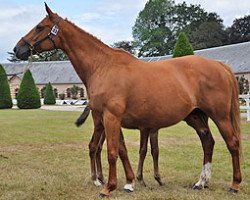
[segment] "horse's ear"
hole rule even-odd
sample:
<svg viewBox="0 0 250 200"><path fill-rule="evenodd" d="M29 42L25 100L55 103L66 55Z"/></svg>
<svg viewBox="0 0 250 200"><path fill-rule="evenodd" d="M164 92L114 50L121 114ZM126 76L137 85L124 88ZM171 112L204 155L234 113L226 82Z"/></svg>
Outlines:
<svg viewBox="0 0 250 200"><path fill-rule="evenodd" d="M55 15L54 14L51 10L46 3L47 2L43 2L45 3L45 7L46 11L48 14L49 18L51 18Z"/></svg>

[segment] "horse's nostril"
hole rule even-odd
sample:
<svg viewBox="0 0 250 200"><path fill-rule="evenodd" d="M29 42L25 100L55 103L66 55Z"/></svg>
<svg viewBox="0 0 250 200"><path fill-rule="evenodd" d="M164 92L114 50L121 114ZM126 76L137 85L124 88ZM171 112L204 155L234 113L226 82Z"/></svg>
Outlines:
<svg viewBox="0 0 250 200"><path fill-rule="evenodd" d="M14 47L13 51L16 53L16 47Z"/></svg>

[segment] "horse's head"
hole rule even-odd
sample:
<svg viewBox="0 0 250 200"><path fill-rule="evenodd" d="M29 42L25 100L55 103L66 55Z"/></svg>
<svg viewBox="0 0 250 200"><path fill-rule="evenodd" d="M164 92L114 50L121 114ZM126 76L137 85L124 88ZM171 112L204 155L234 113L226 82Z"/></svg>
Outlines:
<svg viewBox="0 0 250 200"><path fill-rule="evenodd" d="M59 24L61 19L57 14L53 13L47 5L45 2L45 7L48 14L42 21L31 30L28 34L21 38L21 39L16 45L13 51L15 52L17 58L21 59L22 60L27 60L28 58L31 54L35 54L55 49L60 48L59 42L59 38L58 34L59 34L58 24Z"/></svg>

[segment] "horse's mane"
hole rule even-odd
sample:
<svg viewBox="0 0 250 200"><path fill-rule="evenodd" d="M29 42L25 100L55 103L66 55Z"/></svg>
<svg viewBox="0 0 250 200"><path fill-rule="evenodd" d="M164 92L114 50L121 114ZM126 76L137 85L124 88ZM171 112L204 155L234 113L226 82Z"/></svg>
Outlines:
<svg viewBox="0 0 250 200"><path fill-rule="evenodd" d="M70 21L66 18L65 21L69 23L70 24L80 32L81 32L86 35L87 35L93 39L98 45L99 42L99 46L104 46L110 48L111 48L111 47L103 42L99 39L93 35L89 33L82 29L78 26L72 22Z"/></svg>
<svg viewBox="0 0 250 200"><path fill-rule="evenodd" d="M72 25L72 26L80 32L81 32L86 35L87 35L95 41L97 45L101 48L106 47L113 50L117 52L124 53L132 57L134 57L133 55L125 50L117 48L114 48L106 44L99 39L93 35L87 32L78 26L74 23L70 21L66 18L65 21Z"/></svg>

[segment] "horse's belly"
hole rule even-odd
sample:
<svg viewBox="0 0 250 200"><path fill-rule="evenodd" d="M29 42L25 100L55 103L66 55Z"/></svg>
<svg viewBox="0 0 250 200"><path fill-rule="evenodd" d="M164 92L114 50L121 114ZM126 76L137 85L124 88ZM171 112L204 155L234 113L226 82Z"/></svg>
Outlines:
<svg viewBox="0 0 250 200"><path fill-rule="evenodd" d="M137 113L126 115L126 113L122 119L122 127L132 129L148 128L153 129L158 129L176 124L177 123L184 119L189 113L189 111L184 112L168 113L163 112L159 113L159 112L152 111L147 113L141 114L137 112Z"/></svg>

